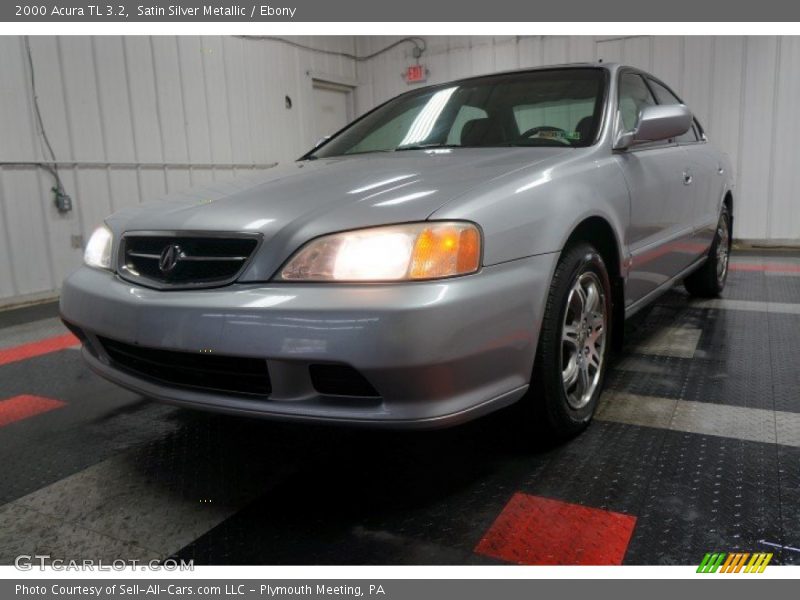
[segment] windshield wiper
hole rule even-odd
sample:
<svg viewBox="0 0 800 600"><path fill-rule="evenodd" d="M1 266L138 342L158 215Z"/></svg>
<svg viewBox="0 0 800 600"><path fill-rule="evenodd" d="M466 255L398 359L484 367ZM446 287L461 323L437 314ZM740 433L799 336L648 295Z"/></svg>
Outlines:
<svg viewBox="0 0 800 600"><path fill-rule="evenodd" d="M504 143L498 144L494 147L549 147L572 148L577 147L570 144L565 144L551 140L531 140L529 141L506 142Z"/></svg>
<svg viewBox="0 0 800 600"><path fill-rule="evenodd" d="M435 143L429 144L419 144L409 145L398 147L394 149L395 152L399 151L414 150L437 149L450 148L459 148L463 146L457 144Z"/></svg>
<svg viewBox="0 0 800 600"><path fill-rule="evenodd" d="M393 150L388 149L386 150L372 150L353 152L347 152L339 154L335 154L325 155L321 157L313 154L305 157L304 160L316 160L320 158L333 158L344 157L357 156L366 154L377 153L384 153L393 152Z"/></svg>

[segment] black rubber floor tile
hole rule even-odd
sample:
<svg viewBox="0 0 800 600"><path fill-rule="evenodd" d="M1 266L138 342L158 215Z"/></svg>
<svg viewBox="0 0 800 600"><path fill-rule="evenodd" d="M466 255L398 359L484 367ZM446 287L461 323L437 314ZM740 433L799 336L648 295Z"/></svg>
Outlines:
<svg viewBox="0 0 800 600"><path fill-rule="evenodd" d="M393 433L380 440L356 431L351 438L338 440L334 450L309 464L286 482L179 553L180 558L194 558L198 563L249 564L454 564L494 562L473 554L473 549L516 491L634 515L643 498L663 432L609 423L595 423L576 440L546 450L530 452L517 451L509 442L503 416L496 416L489 424L423 436Z"/></svg>
<svg viewBox="0 0 800 600"><path fill-rule="evenodd" d="M594 423L582 434L546 457L546 462L526 479L521 491L573 503L637 516L654 467L658 460L660 448L665 431L645 428L616 423L598 421Z"/></svg>
<svg viewBox="0 0 800 600"><path fill-rule="evenodd" d="M800 315L778 315L749 311L734 311L658 305L637 324L626 329L626 343L623 351L612 364L607 383L611 389L642 395L772 410L774 380L771 338L776 335L769 323L773 320L781 323L784 328L779 335L787 336L795 324L800 326ZM692 327L700 329L701 333L693 358L641 354L638 344L668 327ZM790 402L784 402L781 409L800 413L800 402L793 409ZM785 374L790 381L800 373L800 369Z"/></svg>
<svg viewBox="0 0 800 600"><path fill-rule="evenodd" d="M770 280L773 276L767 275L762 271L743 271L731 270L728 275L725 288L721 296L724 299L736 300L759 301L770 301L770 295L767 284L772 282Z"/></svg>
<svg viewBox="0 0 800 600"><path fill-rule="evenodd" d="M800 303L800 272L785 276L774 274L765 276L765 288L767 292L767 299L772 302L781 303ZM796 264L800 267L800 259Z"/></svg>
<svg viewBox="0 0 800 600"><path fill-rule="evenodd" d="M3 365L0 365L0 399L22 394L32 394L55 398L66 401L70 398L80 398L88 392L93 393L104 390L112 400L116 397L131 396L120 388L107 382L90 371L83 360L79 351L74 349L67 349Z"/></svg>
<svg viewBox="0 0 800 600"><path fill-rule="evenodd" d="M770 333L768 327L769 313L754 311L696 308L688 308L687 310L697 313L699 325L703 331L695 355L699 358L708 358L714 360L728 361L733 368L748 366L757 367L760 363L752 360L755 348L763 352L769 347Z"/></svg>
<svg viewBox="0 0 800 600"><path fill-rule="evenodd" d="M622 391L640 395L670 398L682 398L685 394L691 360L673 357L637 355L624 353L608 373L606 382L607 388L618 391ZM624 366L621 361L625 362Z"/></svg>
<svg viewBox="0 0 800 600"><path fill-rule="evenodd" d="M767 552L772 550L761 541L781 539L781 520L775 446L726 438L669 431L656 466L626 558L626 564L698 564L706 552L717 551Z"/></svg>
<svg viewBox="0 0 800 600"><path fill-rule="evenodd" d="M75 473L120 452L163 435L175 428L165 417L176 409L152 403L105 381L90 372L76 351L67 350L0 367L0 399L23 394L39 395L64 402L63 407L7 425L0 430L0 503L8 502Z"/></svg>
<svg viewBox="0 0 800 600"><path fill-rule="evenodd" d="M729 356L723 360L694 360L689 367L681 399L685 400L768 410L772 410L774 406L773 398L770 392L771 378L768 364L765 369L742 364L737 370L736 360Z"/></svg>
<svg viewBox="0 0 800 600"><path fill-rule="evenodd" d="M471 550L530 470L527 457L520 457L498 428L505 419L501 416L453 430L424 433L369 432L327 429L324 440L310 439L307 443L323 450L297 466L297 471L275 488L180 553L182 558L193 558L200 563L227 564L457 564L492 561L474 556ZM266 460L282 460L279 454Z"/></svg>
<svg viewBox="0 0 800 600"><path fill-rule="evenodd" d="M778 542L786 548L779 553L782 564L800 565L800 449L783 446L778 446L777 451L777 457L779 469L781 522L782 526L782 539Z"/></svg>
<svg viewBox="0 0 800 600"><path fill-rule="evenodd" d="M771 392L774 398L775 410L791 412L800 412L800 315L769 314L769 326L770 342L768 348L759 354L768 356L771 375Z"/></svg>

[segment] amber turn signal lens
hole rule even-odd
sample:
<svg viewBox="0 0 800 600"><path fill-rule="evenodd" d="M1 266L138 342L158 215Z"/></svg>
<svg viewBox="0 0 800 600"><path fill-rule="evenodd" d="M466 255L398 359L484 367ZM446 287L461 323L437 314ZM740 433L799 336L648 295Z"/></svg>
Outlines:
<svg viewBox="0 0 800 600"><path fill-rule="evenodd" d="M280 279L286 281L321 281L376 282L436 279L474 273L479 269L481 256L481 233L475 224L458 221L430 221L368 228L332 234L318 238L300 249L281 271Z"/></svg>
<svg viewBox="0 0 800 600"><path fill-rule="evenodd" d="M475 225L465 223L434 224L424 229L418 234L413 250L409 272L409 279L432 279L472 273L478 270L480 259L480 235Z"/></svg>

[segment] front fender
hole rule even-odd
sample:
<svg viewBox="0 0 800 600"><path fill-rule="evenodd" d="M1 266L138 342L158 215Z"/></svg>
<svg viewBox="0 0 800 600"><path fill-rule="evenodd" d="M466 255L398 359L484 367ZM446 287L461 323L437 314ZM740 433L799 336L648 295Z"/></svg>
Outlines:
<svg viewBox="0 0 800 600"><path fill-rule="evenodd" d="M599 158L596 152L577 151L573 156L547 168L530 170L489 189L478 188L437 210L431 217L437 219L463 219L475 221L484 229L484 264L488 266L535 255L560 251L575 228L584 220L591 217L601 217L609 223L617 239L619 256L624 257L625 232L630 221L630 200L628 190L621 173L610 157Z"/></svg>

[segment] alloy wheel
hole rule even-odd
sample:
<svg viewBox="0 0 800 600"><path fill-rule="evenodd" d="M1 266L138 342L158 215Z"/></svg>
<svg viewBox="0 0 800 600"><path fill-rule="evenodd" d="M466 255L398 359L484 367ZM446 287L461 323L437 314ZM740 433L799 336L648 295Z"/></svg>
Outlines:
<svg viewBox="0 0 800 600"><path fill-rule="evenodd" d="M716 260L717 280L720 285L724 282L727 274L730 249L730 237L728 220L725 214L723 214L718 225L717 233L718 241L716 255Z"/></svg>
<svg viewBox="0 0 800 600"><path fill-rule="evenodd" d="M606 301L603 287L598 276L592 272L585 272L578 277L568 294L562 329L562 340L561 363L563 389L570 407L575 410L585 407L590 401L600 381L604 364L607 327Z"/></svg>

